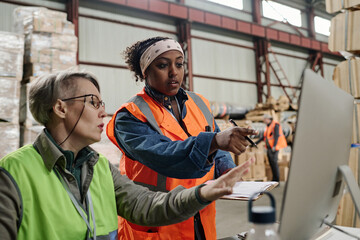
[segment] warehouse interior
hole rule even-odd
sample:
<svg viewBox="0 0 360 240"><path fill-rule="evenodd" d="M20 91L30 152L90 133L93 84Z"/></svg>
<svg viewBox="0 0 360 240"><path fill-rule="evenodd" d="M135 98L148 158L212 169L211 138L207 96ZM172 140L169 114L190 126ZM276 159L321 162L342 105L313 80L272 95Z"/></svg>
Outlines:
<svg viewBox="0 0 360 240"><path fill-rule="evenodd" d="M43 128L31 115L28 102L28 85L41 75L71 68L89 71L98 76L102 98L106 105L105 125L109 121L118 108L144 87L144 82L137 82L125 63L124 54L126 47L138 41L157 36L174 38L180 43L185 55L183 88L200 94L209 100L212 113L219 128L223 130L233 126L228 120L233 118L238 126L252 128L260 132L253 139L263 138L266 126L262 118L266 113L281 124L288 146L279 152L280 185L270 191L276 199L276 218L279 222L282 203L291 164L293 143L296 127L300 96L305 71L309 69L354 97L354 112L350 151L348 163L359 187L360 137L360 61L359 57L360 45L360 1L340 0L232 0L227 1L199 0L0 0L0 80L1 84L0 99L0 131L4 139L0 144L0 158L24 145L32 143ZM237 233L246 232L251 226L248 217L248 201L221 200L216 201L216 221L217 239L236 239ZM273 178L266 154L265 142L261 142L256 149L250 147L240 155L231 154L235 164L240 165L251 157L256 157L256 163L243 179L247 181L267 182ZM349 191L345 186L334 224L341 227L360 228L360 220ZM104 130L101 142L93 144L93 148L107 157L114 166L119 166L121 152L108 138ZM262 197L254 203L259 206L269 204L266 197Z"/></svg>

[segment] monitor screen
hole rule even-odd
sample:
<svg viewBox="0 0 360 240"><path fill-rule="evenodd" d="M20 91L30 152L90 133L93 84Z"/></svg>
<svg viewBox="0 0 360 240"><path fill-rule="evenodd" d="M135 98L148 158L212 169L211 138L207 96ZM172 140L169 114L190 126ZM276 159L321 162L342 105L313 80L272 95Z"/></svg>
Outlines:
<svg viewBox="0 0 360 240"><path fill-rule="evenodd" d="M337 169L339 165L348 164L351 142L354 101L353 97L339 88L331 81L325 80L319 75L310 70L306 69L299 102L299 106L288 179L285 188L280 219L279 233L282 239L309 239L324 227L323 219L332 222L335 218L343 187L342 179Z"/></svg>

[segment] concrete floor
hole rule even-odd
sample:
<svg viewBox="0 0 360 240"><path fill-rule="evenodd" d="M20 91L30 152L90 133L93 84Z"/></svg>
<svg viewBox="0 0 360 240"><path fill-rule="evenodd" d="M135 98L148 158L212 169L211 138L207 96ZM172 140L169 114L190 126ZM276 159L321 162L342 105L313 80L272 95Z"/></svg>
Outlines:
<svg viewBox="0 0 360 240"><path fill-rule="evenodd" d="M238 233L244 232L250 229L251 224L248 220L248 201L226 200L216 200L216 209L217 213L216 216L216 220L217 238L225 240L226 238L234 236ZM277 213L276 216L277 220L279 220L282 201L285 184L285 182L281 182L279 186L275 188L270 191L273 195L275 199L276 203L276 209ZM266 196L264 196L259 199L253 203L253 206L266 206L270 205L270 199Z"/></svg>

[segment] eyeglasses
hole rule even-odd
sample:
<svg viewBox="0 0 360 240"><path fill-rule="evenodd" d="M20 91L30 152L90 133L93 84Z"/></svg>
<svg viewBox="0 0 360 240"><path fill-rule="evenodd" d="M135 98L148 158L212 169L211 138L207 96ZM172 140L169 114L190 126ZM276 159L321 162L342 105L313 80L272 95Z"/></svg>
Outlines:
<svg viewBox="0 0 360 240"><path fill-rule="evenodd" d="M99 106L105 107L105 103L104 101L100 101L98 97L96 95L92 94L85 94L87 95L78 96L70 98L62 99L60 100L64 101L68 101L73 100L80 98L84 98L84 104L86 101L86 97L91 97L91 98L90 102L92 106L96 109L98 109L101 107Z"/></svg>

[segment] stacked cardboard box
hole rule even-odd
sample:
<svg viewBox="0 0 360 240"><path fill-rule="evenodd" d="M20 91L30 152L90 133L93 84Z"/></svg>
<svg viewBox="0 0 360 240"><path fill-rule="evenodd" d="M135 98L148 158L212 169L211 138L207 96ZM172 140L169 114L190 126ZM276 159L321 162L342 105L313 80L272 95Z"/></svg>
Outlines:
<svg viewBox="0 0 360 240"><path fill-rule="evenodd" d="M355 102L353 117L353 130L352 139L352 143L359 143L360 141L360 101L358 98Z"/></svg>
<svg viewBox="0 0 360 240"><path fill-rule="evenodd" d="M267 181L272 179L272 173L268 162L264 140L258 144L258 148L247 148L245 152L239 155L231 154L236 165L241 165L250 158L253 157L255 158L255 163L250 167L250 171L243 177L244 180L251 181ZM291 148L289 147L285 150L280 150L279 159L280 181L286 181L289 169L289 165L291 152ZM222 132L228 128L233 126L229 121L222 119L216 119L216 122ZM237 125L241 127L247 127L252 125L252 122L248 120L236 120ZM263 115L261 111L261 120ZM256 139L253 140L256 141Z"/></svg>
<svg viewBox="0 0 360 240"><path fill-rule="evenodd" d="M349 11L343 12L338 14L331 19L330 33L328 45L329 50L334 51L343 51L356 52L360 51L360 31L357 30L360 28L360 10L356 11Z"/></svg>
<svg viewBox="0 0 360 240"><path fill-rule="evenodd" d="M353 57L349 59L338 64L335 68L333 74L333 79L336 85L340 87L342 89L353 95L356 99L360 97L360 81L359 83L360 75L360 59L355 57Z"/></svg>
<svg viewBox="0 0 360 240"><path fill-rule="evenodd" d="M21 80L23 75L23 69L24 47L24 36L21 34L6 32L0 32L0 77L4 77L9 78L16 80Z"/></svg>
<svg viewBox="0 0 360 240"><path fill-rule="evenodd" d="M19 109L19 105L20 81L16 80L17 79L6 78L0 77L0 119L1 119L8 122L18 123Z"/></svg>
<svg viewBox="0 0 360 240"><path fill-rule="evenodd" d="M331 51L343 51L356 52L360 51L360 31L358 31L360 24L360 0L326 0L326 10L330 13L339 12L336 16L331 19L330 34L329 38L328 47Z"/></svg>
<svg viewBox="0 0 360 240"><path fill-rule="evenodd" d="M70 22L66 20L67 17L66 13L45 9L47 8L35 7L19 7L14 10L14 23L16 31L25 34L25 56L24 79L28 80L32 77L35 77L45 73L49 73L67 69L76 66L77 38L74 33L74 25Z"/></svg>
<svg viewBox="0 0 360 240"><path fill-rule="evenodd" d="M24 42L24 36L21 34L6 32L0 32L0 107L0 129L2 140L0 143L0 158L13 151L19 147L19 126L18 122L19 118L19 106L20 86L20 82L22 78L23 72Z"/></svg>
<svg viewBox="0 0 360 240"><path fill-rule="evenodd" d="M330 13L338 12L339 11L343 9L358 8L359 8L360 2L360 0L326 0L326 11Z"/></svg>
<svg viewBox="0 0 360 240"><path fill-rule="evenodd" d="M347 60L342 62L334 69L333 78L335 84L346 91L351 94L356 98L360 98L359 77L360 68L359 59L355 57L360 51L360 0L335 0L331 1L327 0L327 11L331 12L334 11L345 10L334 17L331 22L331 25L329 41L329 49L333 51L348 51L347 55L353 55L350 57L346 56ZM340 225L353 227L355 214L352 200L349 196L349 194L345 194L340 203L336 219L336 224ZM359 118L359 107L357 102L354 107L354 118L352 142L358 144L360 139L359 138L360 133L359 129L360 125ZM358 164L360 157L358 153L353 152L359 150L351 148L349 166L353 170L356 181L358 179Z"/></svg>
<svg viewBox="0 0 360 240"><path fill-rule="evenodd" d="M0 159L6 155L16 150L19 146L19 124L10 122L0 122L0 130L2 138L2 140L0 143Z"/></svg>
<svg viewBox="0 0 360 240"><path fill-rule="evenodd" d="M50 10L42 7L18 7L13 11L14 19L14 28L16 32L24 34L25 38L24 65L23 64L24 73L21 88L20 114L19 112L21 126L26 129L20 132L28 136L32 132L31 127L38 124L34 119L29 111L28 100L29 83L35 78L41 75L76 67L76 57L78 45L78 41L75 35L74 26L71 22L67 21L67 14L62 12ZM21 137L24 143L26 143L26 136L22 135Z"/></svg>
<svg viewBox="0 0 360 240"><path fill-rule="evenodd" d="M236 157L236 164L239 165L243 164L246 161L250 158L255 158L255 164L254 164L250 166L250 170L247 174L243 176L243 179L247 181L267 181L268 179L266 176L266 164L265 157L266 155L263 142L261 142L258 146L258 148L247 148L245 152Z"/></svg>

